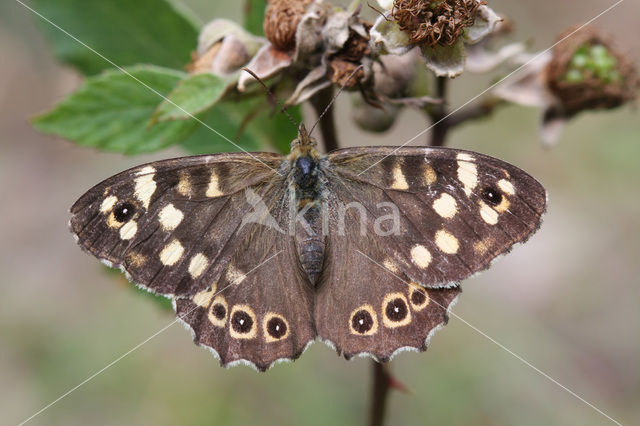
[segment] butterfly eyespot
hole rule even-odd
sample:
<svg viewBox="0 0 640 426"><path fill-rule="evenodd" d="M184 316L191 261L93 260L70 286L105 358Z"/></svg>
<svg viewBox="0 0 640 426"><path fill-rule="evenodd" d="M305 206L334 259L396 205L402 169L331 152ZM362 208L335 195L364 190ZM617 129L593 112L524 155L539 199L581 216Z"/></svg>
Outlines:
<svg viewBox="0 0 640 426"><path fill-rule="evenodd" d="M421 288L416 284L412 283L410 288L409 301L412 308L416 311L420 311L429 304L429 298L425 289Z"/></svg>
<svg viewBox="0 0 640 426"><path fill-rule="evenodd" d="M406 318L408 314L408 310L405 303L402 299L398 298L387 303L386 308L386 316L392 321L401 321Z"/></svg>
<svg viewBox="0 0 640 426"><path fill-rule="evenodd" d="M217 295L213 300L209 309L208 316L209 321L215 326L222 328L226 326L226 323L228 311L228 306L226 301L222 295Z"/></svg>
<svg viewBox="0 0 640 426"><path fill-rule="evenodd" d="M239 338L251 338L255 337L257 331L255 314L253 312L247 305L237 305L233 307L230 318L230 333L232 337Z"/></svg>
<svg viewBox="0 0 640 426"><path fill-rule="evenodd" d="M132 203L128 202L124 202L119 204L114 208L113 212L115 220L121 223L127 222L134 216L136 211L136 206Z"/></svg>
<svg viewBox="0 0 640 426"><path fill-rule="evenodd" d="M375 313L370 305L364 305L354 310L350 317L350 323L349 325L352 333L359 335L372 335L376 333L378 325Z"/></svg>
<svg viewBox="0 0 640 426"><path fill-rule="evenodd" d="M406 298L402 293L391 293L386 295L382 303L383 319L384 325L391 328L402 326L410 323L411 319L411 316Z"/></svg>
<svg viewBox="0 0 640 426"><path fill-rule="evenodd" d="M483 200L492 205L499 205L502 201L503 197L501 192L497 188L493 187L486 187L481 191L481 196Z"/></svg>
<svg viewBox="0 0 640 426"><path fill-rule="evenodd" d="M289 334L289 327L287 322L284 317L272 313L268 313L265 317L263 321L263 331L267 342L272 342L281 340L286 338Z"/></svg>
<svg viewBox="0 0 640 426"><path fill-rule="evenodd" d="M223 320L226 316L226 307L221 303L217 303L212 306L212 307L211 311L214 317L219 320Z"/></svg>

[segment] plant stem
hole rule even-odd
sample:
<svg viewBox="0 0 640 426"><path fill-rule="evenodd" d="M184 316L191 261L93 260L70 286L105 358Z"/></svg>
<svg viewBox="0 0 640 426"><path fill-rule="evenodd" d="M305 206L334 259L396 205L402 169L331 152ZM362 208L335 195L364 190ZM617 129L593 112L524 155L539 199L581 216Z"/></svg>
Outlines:
<svg viewBox="0 0 640 426"><path fill-rule="evenodd" d="M445 143L448 130L448 126L446 120L447 113L446 102L448 78L446 77L436 77L436 97L443 100L441 104L435 106L433 111L430 115L433 123L430 142L430 146L443 146Z"/></svg>
<svg viewBox="0 0 640 426"><path fill-rule="evenodd" d="M319 125L325 149L327 153L339 148L339 144L336 132L334 114L334 104L329 105L333 99L333 88L327 88L314 95L310 100L310 101L319 119L322 115L322 118L318 124Z"/></svg>
<svg viewBox="0 0 640 426"><path fill-rule="evenodd" d="M384 417L388 393L390 388L390 379L389 364L372 361L373 373L372 392L370 426L382 426L384 422Z"/></svg>

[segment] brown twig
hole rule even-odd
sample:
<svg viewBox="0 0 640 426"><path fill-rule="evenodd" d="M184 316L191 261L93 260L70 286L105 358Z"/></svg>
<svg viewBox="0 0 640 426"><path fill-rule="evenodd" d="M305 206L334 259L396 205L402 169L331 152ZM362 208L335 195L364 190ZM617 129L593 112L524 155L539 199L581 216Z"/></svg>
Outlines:
<svg viewBox="0 0 640 426"><path fill-rule="evenodd" d="M389 364L385 363L379 363L375 361L372 362L373 372L372 393L370 417L370 426L382 426L384 422L384 417L388 393L390 389L390 379Z"/></svg>
<svg viewBox="0 0 640 426"><path fill-rule="evenodd" d="M445 145L448 128L446 121L447 111L446 106L446 102L448 78L444 77L437 77L436 82L437 86L436 91L436 97L442 100L441 104L435 106L430 114L433 123L433 128L431 133L431 137L429 145L434 146L441 146Z"/></svg>

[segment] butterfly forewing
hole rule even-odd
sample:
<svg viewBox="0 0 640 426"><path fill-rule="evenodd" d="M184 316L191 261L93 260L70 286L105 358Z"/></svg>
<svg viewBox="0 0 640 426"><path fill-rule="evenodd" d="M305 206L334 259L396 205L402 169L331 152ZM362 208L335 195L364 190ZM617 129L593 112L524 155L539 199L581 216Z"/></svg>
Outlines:
<svg viewBox="0 0 640 426"><path fill-rule="evenodd" d="M177 296L195 293L208 286L218 277L250 227L240 228L243 216L251 207L245 200L244 188L254 187L257 192L263 191L270 185L284 185L284 180L276 171L281 160L280 156L264 153L255 158L246 154L226 154L181 158L157 162L134 168L114 176L97 185L80 198L71 209L72 216L70 226L81 247L110 265L121 267L134 282L160 294Z"/></svg>
<svg viewBox="0 0 640 426"><path fill-rule="evenodd" d="M367 208L367 234L384 246L388 254L401 263L408 276L425 286L434 287L446 286L459 281L489 266L492 259L508 250L516 243L523 242L538 229L546 206L546 192L540 183L517 167L488 156L454 149L411 147L401 148L382 147L365 149L357 148L337 151L330 156L333 169L329 179L331 186L329 192L343 203L357 201ZM375 219L389 210L389 203L397 208L398 231L382 236L374 227Z"/></svg>

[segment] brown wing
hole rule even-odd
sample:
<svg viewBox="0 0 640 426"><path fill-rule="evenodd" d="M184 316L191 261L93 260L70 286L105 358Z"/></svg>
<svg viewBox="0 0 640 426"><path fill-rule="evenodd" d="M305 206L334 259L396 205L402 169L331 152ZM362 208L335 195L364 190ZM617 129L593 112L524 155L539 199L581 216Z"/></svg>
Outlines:
<svg viewBox="0 0 640 426"><path fill-rule="evenodd" d="M460 291L456 283L487 267L495 257L506 252L516 243L526 240L539 226L546 202L546 191L537 181L513 165L480 154L452 149L411 147L398 149L382 147L339 150L331 154L325 171L328 202L331 218L324 272L319 283L315 315L319 338L332 342L346 357L366 353L384 361L403 348L424 349L431 332L446 321L446 311ZM421 310L420 300L431 301Z"/></svg>

